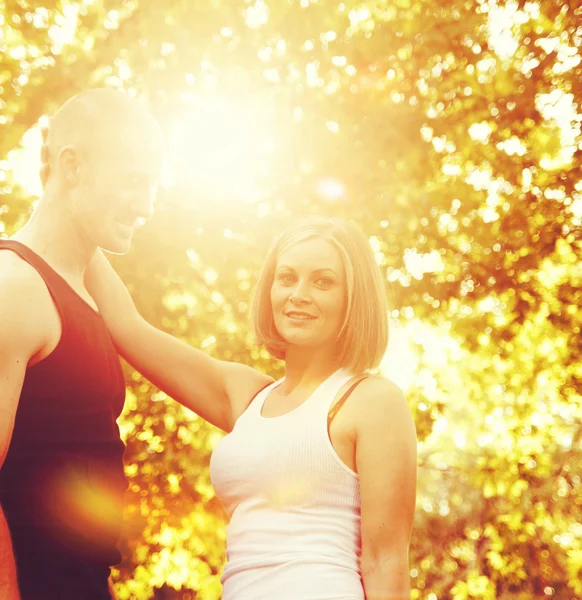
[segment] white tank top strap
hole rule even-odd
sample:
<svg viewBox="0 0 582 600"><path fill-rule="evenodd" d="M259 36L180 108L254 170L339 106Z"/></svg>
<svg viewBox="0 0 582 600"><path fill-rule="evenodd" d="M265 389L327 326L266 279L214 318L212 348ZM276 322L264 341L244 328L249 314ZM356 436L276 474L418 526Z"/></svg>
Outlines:
<svg viewBox="0 0 582 600"><path fill-rule="evenodd" d="M279 379L266 386L257 393L251 400L247 408L241 415L239 418L240 419L255 415L259 415L266 398L270 391L279 385L284 379Z"/></svg>
<svg viewBox="0 0 582 600"><path fill-rule="evenodd" d="M341 368L331 376L328 388L322 396L320 405L321 407L321 412L325 413L327 419L327 414L336 400L341 389L354 377L354 373L346 369Z"/></svg>
<svg viewBox="0 0 582 600"><path fill-rule="evenodd" d="M322 407L326 409L331 403L336 396L338 392L342 387L352 376L349 372L344 369L338 369L325 380L320 385L314 392L312 396L313 402L310 403L315 411L319 413Z"/></svg>

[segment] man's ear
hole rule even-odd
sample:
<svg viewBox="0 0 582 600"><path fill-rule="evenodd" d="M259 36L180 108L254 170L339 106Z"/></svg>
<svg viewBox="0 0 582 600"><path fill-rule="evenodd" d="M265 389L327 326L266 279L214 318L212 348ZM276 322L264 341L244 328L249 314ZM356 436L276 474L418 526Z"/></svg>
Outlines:
<svg viewBox="0 0 582 600"><path fill-rule="evenodd" d="M63 177L66 184L70 186L74 186L78 184L81 164L79 155L75 148L71 146L64 146L59 151L57 159L59 170Z"/></svg>

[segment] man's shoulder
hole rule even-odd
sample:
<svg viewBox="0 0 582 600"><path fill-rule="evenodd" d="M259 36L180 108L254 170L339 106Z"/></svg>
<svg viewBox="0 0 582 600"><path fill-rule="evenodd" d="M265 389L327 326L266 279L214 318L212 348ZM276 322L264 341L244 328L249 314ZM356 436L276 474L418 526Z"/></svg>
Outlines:
<svg viewBox="0 0 582 600"><path fill-rule="evenodd" d="M7 339L37 337L41 340L46 333L47 315L52 308L50 295L40 274L29 264L11 251L0 250L0 337Z"/></svg>
<svg viewBox="0 0 582 600"><path fill-rule="evenodd" d="M45 287L42 278L37 270L11 250L0 249L0 301L3 303L18 303L18 301L34 300L38 300L38 292Z"/></svg>

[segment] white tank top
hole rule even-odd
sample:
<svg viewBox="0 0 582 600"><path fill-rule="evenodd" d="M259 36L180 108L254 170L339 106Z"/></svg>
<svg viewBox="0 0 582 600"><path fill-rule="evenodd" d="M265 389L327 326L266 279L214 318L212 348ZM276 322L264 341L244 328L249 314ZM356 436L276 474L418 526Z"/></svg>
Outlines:
<svg viewBox="0 0 582 600"><path fill-rule="evenodd" d="M285 415L271 418L263 417L261 411L268 393L283 380L273 383L258 394L236 423L232 431L217 444L210 462L210 474L216 493L230 516L226 546L227 560L221 580L223 587L223 600L364 600L359 561L361 546L359 479L357 475L342 462L330 442L327 431L327 414L340 389L354 375L343 369L333 374L319 386L303 404Z"/></svg>

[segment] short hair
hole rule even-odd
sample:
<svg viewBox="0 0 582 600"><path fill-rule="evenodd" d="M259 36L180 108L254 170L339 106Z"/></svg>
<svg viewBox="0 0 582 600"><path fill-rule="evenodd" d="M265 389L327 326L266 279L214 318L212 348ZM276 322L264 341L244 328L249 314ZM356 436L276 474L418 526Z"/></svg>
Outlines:
<svg viewBox="0 0 582 600"><path fill-rule="evenodd" d="M93 88L77 94L64 103L50 120L43 132L43 147L41 151L41 179L44 185L50 174L51 163L63 146L71 145L79 149L90 150L111 148L111 136L118 140L127 139L136 131L140 131L159 143L160 157L163 153L163 139L159 125L144 105L126 92L111 88Z"/></svg>
<svg viewBox="0 0 582 600"><path fill-rule="evenodd" d="M256 285L251 304L251 323L258 343L266 348L271 355L279 359L285 359L286 345L275 326L270 296L277 262L281 254L293 245L314 238L321 238L333 244L339 252L345 269L347 293L346 302L346 313L338 336L339 350L339 365L355 373L367 371L379 365L386 351L388 340L388 311L385 285L380 269L368 240L357 226L347 220L311 217L289 227L280 234L269 251Z"/></svg>

